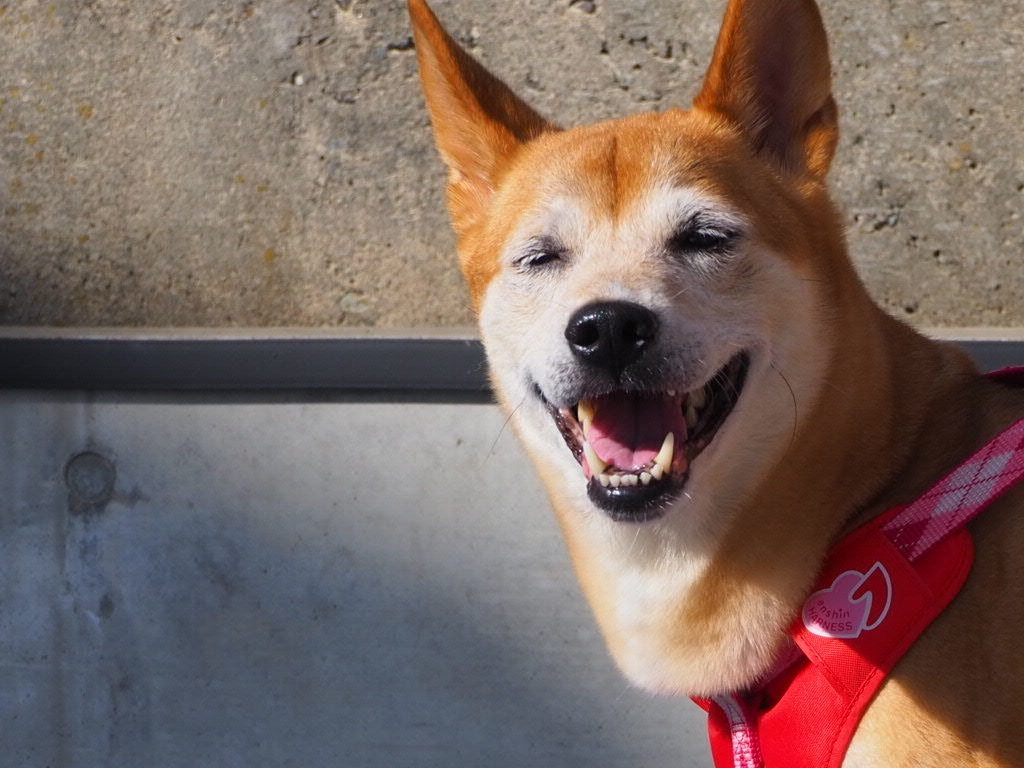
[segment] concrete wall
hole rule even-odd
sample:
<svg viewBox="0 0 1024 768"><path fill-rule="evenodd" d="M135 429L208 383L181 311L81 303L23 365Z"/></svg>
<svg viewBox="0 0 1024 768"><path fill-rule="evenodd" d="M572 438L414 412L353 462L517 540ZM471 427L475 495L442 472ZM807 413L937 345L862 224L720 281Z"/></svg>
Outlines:
<svg viewBox="0 0 1024 768"><path fill-rule="evenodd" d="M695 767L708 764L701 712L689 701L652 698L628 687L612 666L571 572L559 533L531 470L494 406L286 398L53 394L0 391L0 763L6 768L453 768Z"/></svg>
<svg viewBox="0 0 1024 768"><path fill-rule="evenodd" d="M440 188L445 175L432 147L401 0L24 0L0 5L0 323L104 325L456 325L472 322L456 267ZM926 325L1012 325L1024 323L1021 213L1024 208L1024 2L836 0L823 6L831 36L844 134L833 184L845 209L854 253L873 292L891 311ZM501 4L483 0L437 0L437 11L460 39L545 113L566 124L688 103L707 63L723 0L537 0Z"/></svg>

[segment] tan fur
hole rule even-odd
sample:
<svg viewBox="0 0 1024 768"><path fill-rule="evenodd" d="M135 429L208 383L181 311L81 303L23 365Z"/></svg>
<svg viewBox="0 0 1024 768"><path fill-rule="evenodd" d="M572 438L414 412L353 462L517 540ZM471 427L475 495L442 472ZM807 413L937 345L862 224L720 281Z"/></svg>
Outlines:
<svg viewBox="0 0 1024 768"><path fill-rule="evenodd" d="M922 337L876 308L853 271L824 179L839 136L824 31L813 0L731 0L703 89L691 110L642 115L563 131L534 112L455 44L422 0L409 0L423 82L441 154L451 169L449 200L462 263L479 316L496 388L549 491L581 582L614 657L630 679L654 691L703 695L746 686L769 666L831 543L845 531L918 494L1024 411L1024 396L986 381L958 349ZM575 464L522 381L563 365L561 330L568 312L586 302L610 297L644 301L662 309L683 342L692 336L718 355L716 344L742 338L759 352L736 411L692 469L689 497L661 520L637 525L611 522L587 504ZM1010 765L1024 762L1024 667L1018 659L1024 642L1024 558L1023 491L1017 489L973 524L979 560L962 594L903 659L869 711L847 758L849 766ZM657 250L668 213L689 204L740 220L749 234L735 259L706 266L667 264ZM520 277L510 264L522 241L554 227L572 246L573 260L557 281Z"/></svg>

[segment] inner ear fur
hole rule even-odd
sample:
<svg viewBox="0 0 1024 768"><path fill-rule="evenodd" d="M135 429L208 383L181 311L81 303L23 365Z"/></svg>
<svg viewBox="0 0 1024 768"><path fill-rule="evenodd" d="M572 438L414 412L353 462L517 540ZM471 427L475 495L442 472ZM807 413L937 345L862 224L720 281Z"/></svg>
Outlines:
<svg viewBox="0 0 1024 768"><path fill-rule="evenodd" d="M456 231L461 233L471 226L493 191L496 177L521 144L557 127L542 117L462 48L445 30L424 0L409 0L408 6L412 23L421 79L439 151L450 170L449 203Z"/></svg>
<svg viewBox="0 0 1024 768"><path fill-rule="evenodd" d="M818 7L813 0L730 0L702 90L693 103L696 108L718 114L738 126L748 137L757 151L767 156L787 172L823 176L827 173L838 139L838 113L831 91L831 72L827 38Z"/></svg>

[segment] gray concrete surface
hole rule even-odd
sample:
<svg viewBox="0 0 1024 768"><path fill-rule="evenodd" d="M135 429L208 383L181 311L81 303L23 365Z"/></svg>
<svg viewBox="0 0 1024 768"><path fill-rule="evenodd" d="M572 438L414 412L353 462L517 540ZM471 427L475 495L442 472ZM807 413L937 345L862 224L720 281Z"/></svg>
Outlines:
<svg viewBox="0 0 1024 768"><path fill-rule="evenodd" d="M654 699L629 688L611 665L569 568L567 555L537 483L493 406L275 399L46 394L0 391L0 764L7 768L414 768L618 768L706 766L707 752L699 710L687 701Z"/></svg>
<svg viewBox="0 0 1024 768"><path fill-rule="evenodd" d="M0 323L96 325L457 325L471 322L442 203L443 170L432 148L402 0L146 0L25 0L0 6ZM847 216L853 250L873 293L893 312L925 325L1024 325L1024 273L1021 269L1024 201L1024 0L978 3L967 0L837 0L823 5L832 40L844 136L833 182ZM438 0L436 9L457 36L547 115L567 124L689 102L707 61L724 0L531 0L513 3Z"/></svg>

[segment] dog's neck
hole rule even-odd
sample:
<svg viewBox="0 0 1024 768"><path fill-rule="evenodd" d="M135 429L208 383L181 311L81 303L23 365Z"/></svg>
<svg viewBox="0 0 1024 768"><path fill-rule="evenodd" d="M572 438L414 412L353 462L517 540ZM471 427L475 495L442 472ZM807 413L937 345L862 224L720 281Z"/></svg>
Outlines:
<svg viewBox="0 0 1024 768"><path fill-rule="evenodd" d="M846 346L839 353L830 385L842 388L844 398L827 398L835 416L824 415L822 425L833 430L829 438L844 445L844 462L830 464L843 496L832 496L833 531L829 543L894 506L912 501L961 459L993 435L1005 419L987 411L997 408L998 391L981 376L965 351L951 343L929 339L871 305L852 319L857 326L874 331L862 335L862 355ZM842 334L846 339L857 338L855 334Z"/></svg>
<svg viewBox="0 0 1024 768"><path fill-rule="evenodd" d="M952 466L995 433L1000 419L982 414L995 395L963 351L951 345L930 340L881 312L864 293L861 300L854 297L840 321L852 327L835 335L847 342L833 353L825 385L832 391L820 398L784 457L765 478L718 547L708 568L691 590L681 619L696 631L724 637L735 659L745 648L757 650L763 672L773 655L763 648L780 648L786 641L785 630L796 615L832 544L843 535L893 506L913 500ZM756 637L735 618L749 619L753 613L760 618L763 633ZM737 688L751 684L750 680L729 682Z"/></svg>

